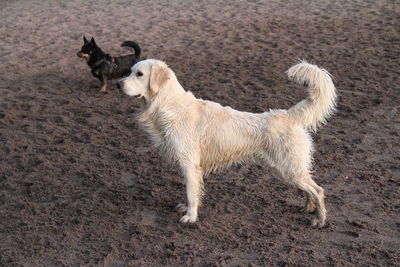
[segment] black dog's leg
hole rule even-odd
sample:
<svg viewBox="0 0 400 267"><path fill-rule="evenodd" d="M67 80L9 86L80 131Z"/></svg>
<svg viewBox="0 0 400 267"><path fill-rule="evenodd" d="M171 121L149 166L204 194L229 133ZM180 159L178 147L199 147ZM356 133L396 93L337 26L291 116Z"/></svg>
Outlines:
<svg viewBox="0 0 400 267"><path fill-rule="evenodd" d="M101 82L100 91L102 92L106 92L107 84L107 77L103 74L101 74L99 78Z"/></svg>

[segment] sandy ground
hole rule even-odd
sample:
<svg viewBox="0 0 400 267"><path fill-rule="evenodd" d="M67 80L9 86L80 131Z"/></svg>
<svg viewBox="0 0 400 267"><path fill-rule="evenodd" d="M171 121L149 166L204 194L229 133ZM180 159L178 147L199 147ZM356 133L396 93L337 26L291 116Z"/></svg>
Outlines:
<svg viewBox="0 0 400 267"><path fill-rule="evenodd" d="M399 1L379 0L297 1L130 1L126 0L12 1L0 0L0 266L249 266L271 265L288 266L399 266L400 228L400 115L399 61L400 49ZM102 48L114 56L131 52L119 45L126 40L137 40L143 48L143 56L165 60L176 73L183 86L200 97L251 112L262 112L272 108L288 108L306 96L305 90L288 83L284 71L300 57L326 68L334 75L340 98L337 114L315 134L315 179L326 191L329 222L325 229L313 229L308 225L313 216L297 212L304 201L301 192L280 182L272 170L254 166L238 166L206 178L206 195L196 225L178 225L179 215L171 211L174 204L184 201L184 187L178 169L164 162L150 144L146 135L136 124L134 116L139 107L135 100L125 97L110 81L108 94L98 93L99 82L91 76L88 66L75 55L82 45L82 35L93 36Z"/></svg>

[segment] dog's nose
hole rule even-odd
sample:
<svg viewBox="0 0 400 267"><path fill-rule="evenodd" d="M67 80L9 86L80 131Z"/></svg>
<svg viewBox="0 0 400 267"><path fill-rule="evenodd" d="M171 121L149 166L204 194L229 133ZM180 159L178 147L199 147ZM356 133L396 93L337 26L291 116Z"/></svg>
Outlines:
<svg viewBox="0 0 400 267"><path fill-rule="evenodd" d="M117 88L120 89L121 89L121 83L118 81L116 84Z"/></svg>

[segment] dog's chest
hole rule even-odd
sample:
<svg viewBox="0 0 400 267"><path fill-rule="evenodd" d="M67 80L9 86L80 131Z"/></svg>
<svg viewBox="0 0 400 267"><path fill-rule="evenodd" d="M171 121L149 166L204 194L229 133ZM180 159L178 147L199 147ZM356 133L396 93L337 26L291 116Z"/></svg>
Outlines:
<svg viewBox="0 0 400 267"><path fill-rule="evenodd" d="M180 144L180 140L179 131L175 128L173 124L166 124L162 122L158 121L148 122L144 123L145 129L149 136L151 141L158 151L162 155L167 159L171 161L176 161L179 148Z"/></svg>

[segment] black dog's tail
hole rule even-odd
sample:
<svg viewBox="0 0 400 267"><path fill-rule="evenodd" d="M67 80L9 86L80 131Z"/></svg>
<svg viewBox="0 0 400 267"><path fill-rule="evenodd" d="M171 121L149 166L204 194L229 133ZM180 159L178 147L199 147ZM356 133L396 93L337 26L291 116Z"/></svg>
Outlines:
<svg viewBox="0 0 400 267"><path fill-rule="evenodd" d="M138 43L137 43L133 41L126 41L121 44L121 47L129 47L134 49L135 51L135 57L138 58L139 58L141 53L141 49Z"/></svg>

